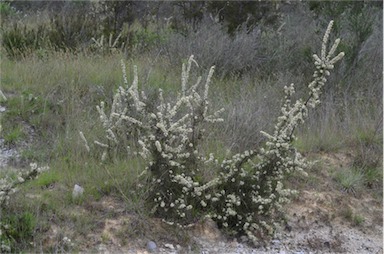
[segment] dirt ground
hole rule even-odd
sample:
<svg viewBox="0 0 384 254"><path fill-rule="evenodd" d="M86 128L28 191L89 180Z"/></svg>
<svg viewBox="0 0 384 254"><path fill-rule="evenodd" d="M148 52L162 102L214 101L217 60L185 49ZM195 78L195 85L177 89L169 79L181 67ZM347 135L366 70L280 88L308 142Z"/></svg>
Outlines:
<svg viewBox="0 0 384 254"><path fill-rule="evenodd" d="M314 181L324 181L313 185L317 188L311 188L312 184L299 185L300 193L286 208L286 224L282 226L268 246L252 247L238 239L228 239L218 230L214 222L207 219L183 230L172 228L158 219L140 218L140 215L126 214L121 203L111 197L104 197L101 201L95 202L88 207L80 208L79 213L85 213L90 210L110 214L104 221L98 222L100 226L97 230L90 232L83 238L76 241L80 252L85 253L93 252L104 253L206 253L278 253L283 254L293 253L297 254L312 253L383 253L383 201L379 198L372 197L371 193L363 192L358 194L341 191L336 188L329 171L323 170L316 173L318 177ZM350 154L321 154L316 156L322 161L321 169L332 166L337 170L348 165ZM54 230L48 233L51 238L54 234ZM148 246L149 242L155 246Z"/></svg>
<svg viewBox="0 0 384 254"><path fill-rule="evenodd" d="M207 220L186 230L189 236L188 244L177 242L174 232L170 233L163 227L167 227L159 220L154 220L146 224L153 229L150 235L161 235L155 243L157 247L152 253L274 253L374 253L383 253L382 222L382 208L380 202L368 197L359 198L346 198L341 195L335 195L330 192L319 192L303 191L298 199L291 203L287 208L287 223L276 236L267 247L252 247L235 239L226 239L216 227L213 221ZM134 217L126 215L115 218L105 220L103 228L97 233L91 233L88 240L92 239L93 243L83 250L86 254L90 250L103 253L151 253L146 246L151 237L144 236L140 239L129 239L121 240L121 232L129 229L126 225L133 225ZM361 225L357 225L345 218L343 207L347 207L364 217L364 221Z"/></svg>

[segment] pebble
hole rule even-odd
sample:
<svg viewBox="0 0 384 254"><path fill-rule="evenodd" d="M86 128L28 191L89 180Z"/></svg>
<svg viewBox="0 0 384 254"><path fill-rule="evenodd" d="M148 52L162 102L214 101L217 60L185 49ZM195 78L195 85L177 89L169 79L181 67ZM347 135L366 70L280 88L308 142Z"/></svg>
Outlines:
<svg viewBox="0 0 384 254"><path fill-rule="evenodd" d="M73 199L78 198L82 196L84 192L84 188L79 185L75 184L72 194L72 197L75 198Z"/></svg>
<svg viewBox="0 0 384 254"><path fill-rule="evenodd" d="M164 244L164 246L165 247L171 250L174 250L176 248L171 244L168 243Z"/></svg>
<svg viewBox="0 0 384 254"><path fill-rule="evenodd" d="M148 241L146 245L147 250L151 253L155 252L157 248L157 247L156 243L152 241Z"/></svg>

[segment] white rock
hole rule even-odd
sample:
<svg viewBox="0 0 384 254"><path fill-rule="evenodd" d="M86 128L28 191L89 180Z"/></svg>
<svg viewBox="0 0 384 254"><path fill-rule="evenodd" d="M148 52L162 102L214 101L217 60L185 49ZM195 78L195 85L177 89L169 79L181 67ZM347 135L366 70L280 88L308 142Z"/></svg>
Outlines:
<svg viewBox="0 0 384 254"><path fill-rule="evenodd" d="M84 192L84 188L79 185L75 184L72 195L73 198L78 198L82 196Z"/></svg>
<svg viewBox="0 0 384 254"><path fill-rule="evenodd" d="M164 246L165 247L169 249L173 250L176 248L171 244L168 243L164 244Z"/></svg>

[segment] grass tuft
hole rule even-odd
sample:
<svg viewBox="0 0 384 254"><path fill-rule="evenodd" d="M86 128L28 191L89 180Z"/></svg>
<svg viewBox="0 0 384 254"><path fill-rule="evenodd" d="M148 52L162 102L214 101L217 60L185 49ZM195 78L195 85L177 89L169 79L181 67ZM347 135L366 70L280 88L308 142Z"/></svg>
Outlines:
<svg viewBox="0 0 384 254"><path fill-rule="evenodd" d="M354 169L346 168L340 170L335 173L334 178L339 184L342 190L348 193L352 193L355 195L361 190L364 184L364 175L361 171Z"/></svg>

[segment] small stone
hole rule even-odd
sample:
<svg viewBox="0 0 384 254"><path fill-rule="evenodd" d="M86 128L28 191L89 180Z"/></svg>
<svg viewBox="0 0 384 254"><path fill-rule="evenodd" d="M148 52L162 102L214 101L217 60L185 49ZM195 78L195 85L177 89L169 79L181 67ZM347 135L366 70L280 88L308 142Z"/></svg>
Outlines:
<svg viewBox="0 0 384 254"><path fill-rule="evenodd" d="M148 251L152 253L156 251L157 247L156 243L152 241L148 241L146 247Z"/></svg>
<svg viewBox="0 0 384 254"><path fill-rule="evenodd" d="M73 199L78 198L82 196L84 192L84 188L79 185L75 184L72 194L72 197L75 198Z"/></svg>
<svg viewBox="0 0 384 254"><path fill-rule="evenodd" d="M165 247L171 250L174 250L176 248L171 244L168 243L164 244L164 246Z"/></svg>

